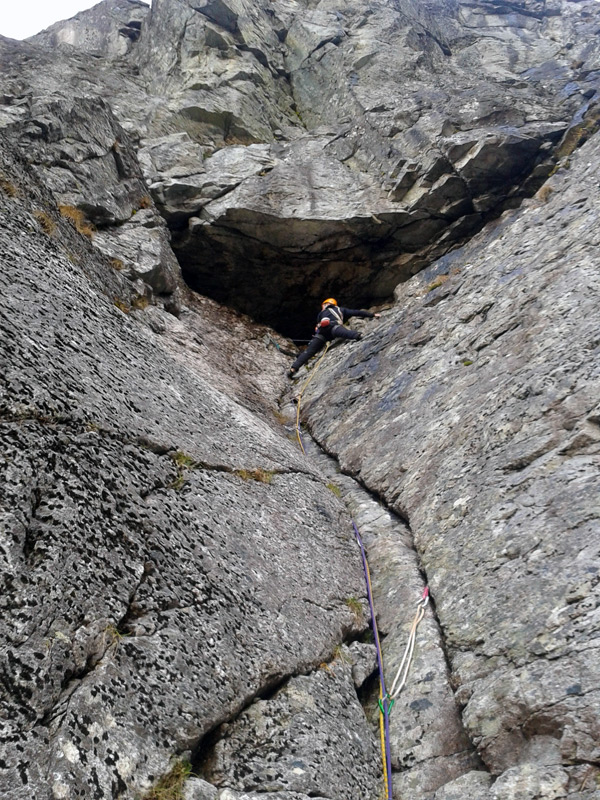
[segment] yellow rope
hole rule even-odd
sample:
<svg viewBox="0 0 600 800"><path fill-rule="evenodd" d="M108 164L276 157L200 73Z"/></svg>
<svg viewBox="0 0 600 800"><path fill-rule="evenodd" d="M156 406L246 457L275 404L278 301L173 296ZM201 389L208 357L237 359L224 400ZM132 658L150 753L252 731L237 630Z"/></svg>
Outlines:
<svg viewBox="0 0 600 800"><path fill-rule="evenodd" d="M384 782L384 796L386 799L389 795L389 791L387 775L386 747L385 742L385 730L383 713L379 712L380 741ZM381 702L383 699L382 687L380 682L379 696Z"/></svg>
<svg viewBox="0 0 600 800"><path fill-rule="evenodd" d="M389 792L387 772L387 764L385 738L384 716L380 709L379 720L382 763L384 780L385 794L385 798L389 797ZM372 597L372 588L370 570L368 563L365 556L365 571L369 593ZM381 654L382 659L382 654L378 630L376 620L373 618L373 631L376 642L376 646ZM383 692L380 678L379 691L379 699L383 702Z"/></svg>
<svg viewBox="0 0 600 800"><path fill-rule="evenodd" d="M304 391L315 375L329 348L331 342L327 342L323 353L314 368L313 368L309 377L304 384L298 396L297 402L296 431L298 441L304 455L306 455L302 442L300 434L300 423L299 423L301 399Z"/></svg>
<svg viewBox="0 0 600 800"><path fill-rule="evenodd" d="M296 433L299 445L304 455L306 455L300 435L300 412L302 395L309 384L314 377L324 358L330 346L330 342L327 342L323 353L312 370L310 375L302 387L297 400L296 429ZM389 796L389 789L387 771L387 767L384 714L380 713L379 718L381 749L385 796L387 799ZM365 557L366 576L370 595L372 595L372 590L369 566ZM381 654L381 649L377 627L375 619L373 619L373 629L377 647ZM380 679L379 694L380 701L383 701L383 688Z"/></svg>

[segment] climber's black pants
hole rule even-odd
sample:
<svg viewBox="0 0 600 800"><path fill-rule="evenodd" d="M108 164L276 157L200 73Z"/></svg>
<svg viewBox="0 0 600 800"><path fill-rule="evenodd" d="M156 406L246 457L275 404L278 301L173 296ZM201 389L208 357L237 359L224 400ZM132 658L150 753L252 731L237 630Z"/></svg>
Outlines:
<svg viewBox="0 0 600 800"><path fill-rule="evenodd" d="M312 338L307 347L297 358L292 365L291 369L296 370L305 363L325 346L327 340L321 334L317 334ZM351 330L341 325L336 325L331 332L331 339L339 338L343 339L356 340L361 338L361 334Z"/></svg>

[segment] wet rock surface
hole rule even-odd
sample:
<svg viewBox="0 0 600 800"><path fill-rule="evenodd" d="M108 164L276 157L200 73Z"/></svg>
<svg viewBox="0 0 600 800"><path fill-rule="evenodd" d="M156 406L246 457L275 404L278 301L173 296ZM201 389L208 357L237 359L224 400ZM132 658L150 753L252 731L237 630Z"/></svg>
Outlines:
<svg viewBox="0 0 600 800"><path fill-rule="evenodd" d="M306 391L304 410L316 438L339 459L340 466L384 498L410 525L420 564L430 585L448 662L450 682L465 731L486 768L497 778L490 791L492 797L596 796L598 727L599 721L596 618L598 601L598 430L597 219L597 166L600 148L597 136L521 211L508 213L494 227L397 290L397 304L378 321L365 323L365 340L334 349ZM433 718L425 732L425 740L453 741L445 721L439 726ZM467 793L469 766L456 786ZM417 731L407 730L408 737L417 741ZM386 657L396 658L391 643Z"/></svg>

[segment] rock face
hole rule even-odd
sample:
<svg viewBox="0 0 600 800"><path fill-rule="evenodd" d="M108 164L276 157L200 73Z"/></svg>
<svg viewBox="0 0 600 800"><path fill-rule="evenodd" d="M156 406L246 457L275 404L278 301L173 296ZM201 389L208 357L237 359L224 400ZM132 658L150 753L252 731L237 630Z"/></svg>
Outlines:
<svg viewBox="0 0 600 800"><path fill-rule="evenodd" d="M135 797L168 769L170 758L187 753L200 757L204 736L266 691L273 692L292 675L305 672L305 690L324 679L310 671L330 659L343 638L359 634L366 624L344 600L364 594L361 573L341 504L277 427L272 410L284 358L272 356L266 369L271 388L257 399L251 382L265 370L263 339L255 337L240 375L234 359L221 361L220 371L177 345L177 323L156 308L149 328L133 313L124 313L116 294L129 286L52 207L53 202L3 145L2 182L5 322L2 339L2 569L3 583L2 738L5 743L0 780L2 797ZM223 331L223 316L205 308L185 326L201 340L216 333L224 349L237 347L234 337L257 335L254 329ZM341 714L354 720L365 716L345 672L335 686ZM376 791L371 758L361 785ZM370 757L376 747L367 728L360 745ZM33 283L27 264L43 265ZM225 390L236 377L237 392Z"/></svg>
<svg viewBox="0 0 600 800"><path fill-rule="evenodd" d="M242 714L222 735L203 771L212 784L247 791L260 788L262 792L283 791L311 796L322 795L326 797L373 797L377 791L380 768L377 747L361 708L346 705L346 698L353 694L352 654L345 647L331 666L325 664L316 676L297 676L273 699L258 702ZM343 758L331 759L331 751L345 754ZM272 752L286 754L275 761Z"/></svg>
<svg viewBox="0 0 600 800"><path fill-rule="evenodd" d="M169 310L177 312L180 302L180 271L170 245L170 236L164 221L155 208L145 184L131 138L117 121L110 105L101 97L102 87L111 82L119 83L118 74L104 80L89 68L89 59L66 51L55 57L50 50L34 45L20 45L5 39L4 46L3 70L6 77L6 102L0 124L13 138L19 141L31 163L35 164L58 201L61 213L83 230L100 250L114 259L114 264L134 282L140 295L155 294Z"/></svg>
<svg viewBox="0 0 600 800"><path fill-rule="evenodd" d="M600 454L598 327L599 4L590 0L439 1L203 0L108 0L22 43L0 38L0 238L2 298L0 320L0 604L0 795L11 800L174 800L178 793L188 800L377 800L382 796L374 649L369 639L365 586L349 513L357 522L368 550L387 680L392 680L402 657L416 602L428 582L433 599L422 622L409 678L392 711L390 734L394 800L598 800L600 775L600 675L598 665L598 462ZM389 301L380 320L358 322L365 339L331 350L303 395L301 414L328 457L307 439L307 458L291 440L296 411L283 376L294 348L280 333L306 338L320 299L334 294L347 306Z"/></svg>
<svg viewBox="0 0 600 800"><path fill-rule="evenodd" d="M111 2L102 2L87 11L78 14L67 22L60 22L32 37L30 41L51 47L69 46L81 50L113 57L125 55L139 38L142 26L150 10L149 5L138 0L111 0Z"/></svg>
<svg viewBox="0 0 600 800"><path fill-rule="evenodd" d="M596 136L523 210L507 213L498 223L397 290L397 303L362 342L334 351L307 390L305 410L316 438L340 460L340 466L381 496L409 523L421 566L430 585L448 659L449 675L438 669L429 680L449 683L459 704L464 730L490 773L498 778L489 792L480 789L476 797L597 797L599 724L597 638L598 572L598 465L600 452L597 302L600 291L596 259L600 142ZM401 754L420 738L443 749L454 734L427 715L428 703L412 703L410 693L392 717L392 729L401 747L394 766L404 766ZM471 796L466 774L456 785L457 796ZM392 672L400 657L392 644L385 650ZM449 787L435 797L453 797Z"/></svg>
<svg viewBox="0 0 600 800"><path fill-rule="evenodd" d="M41 45L69 39L73 45L61 54L61 72L38 68L48 48L30 50L20 64L21 87L5 98L12 115L33 85L46 96L63 93L65 84L80 94L83 84L109 100L122 126L143 144L141 162L152 197L173 231L175 251L190 286L301 339L323 294L351 296L354 306L390 299L396 285L475 233L484 223L536 192L555 165L562 136L592 117L598 90L597 4L593 0L508 3L416 2L331 2L230 0L215 2L156 0L151 11L137 3L105 0L93 9L32 39ZM109 60L123 47L122 27L134 13L143 19L140 39L123 60ZM77 60L77 52L94 50L98 70ZM74 34L73 29L97 31L98 41Z"/></svg>
<svg viewBox="0 0 600 800"><path fill-rule="evenodd" d="M200 168L152 178L151 187L159 206L173 216L176 251L186 277L192 286L297 336L307 323L307 299L316 305L324 293L352 295L352 306L389 299L396 284L476 231L488 219L537 189L551 170L553 148L598 90L598 45L591 19L598 19L594 3L506 4L434 3L296 2L162 3L156 3L136 54L143 73L166 101L148 125L151 130L185 130L209 157ZM275 269L280 277L276 289L271 278Z"/></svg>

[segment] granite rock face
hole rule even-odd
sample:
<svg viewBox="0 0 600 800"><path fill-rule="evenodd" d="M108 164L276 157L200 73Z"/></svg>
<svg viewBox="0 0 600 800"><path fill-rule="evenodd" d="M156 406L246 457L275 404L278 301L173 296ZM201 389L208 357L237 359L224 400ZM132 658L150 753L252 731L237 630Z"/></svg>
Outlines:
<svg viewBox="0 0 600 800"><path fill-rule="evenodd" d="M561 156L565 136L595 127L599 77L598 8L594 0L508 3L417 2L308 2L304 0L156 0L151 9L122 0L105 0L93 9L34 38L32 45L20 44L19 85L4 96L4 113L14 118L29 93L61 97L66 89L103 96L141 151L140 160L151 195L173 232L175 249L186 280L196 289L301 339L322 293L350 295L354 306L390 299L395 286L474 234L484 223L536 192ZM126 39L118 28L134 11L143 20L139 39L122 58L113 58ZM60 67L46 63L49 44L61 38L72 43L60 51ZM98 43L73 33L74 28L98 31Z"/></svg>
<svg viewBox="0 0 600 800"><path fill-rule="evenodd" d="M489 791L469 789L482 781L466 767L454 787L440 788L435 797L469 796L501 798L597 797L600 709L598 659L598 466L600 457L598 299L600 292L597 266L600 141L596 135L520 212L509 212L471 242L397 289L397 303L377 322L365 322L365 340L334 349L307 390L303 406L314 436L339 459L340 466L382 497L409 524L421 568L430 585L450 671L435 669L432 682L447 681L461 712L462 728L495 781ZM412 740L449 742L452 737L444 718L436 725L435 706L426 726L411 731L406 721L416 709L409 694L393 711ZM383 649L393 673L399 654L387 642ZM403 765L404 742L394 766Z"/></svg>
<svg viewBox="0 0 600 800"><path fill-rule="evenodd" d="M112 256L116 266L134 282L140 281L140 294L153 293L171 310L178 310L181 279L179 267L170 246L170 235L164 221L156 209L144 182L132 141L117 121L110 106L98 96L66 96L61 92L46 93L49 88L41 81L39 87L16 106L9 106L3 121L6 132L22 146L30 163L35 164L55 197L63 214L105 254ZM19 71L32 53L36 70L44 67L39 48L30 47L20 52L7 44L4 68L9 77L8 89L19 96L27 80ZM50 89L55 88L51 79Z"/></svg>
<svg viewBox="0 0 600 800"><path fill-rule="evenodd" d="M378 749L362 709L347 705L347 698L353 692L352 657L348 648L342 648L334 663L326 664L315 675L294 677L273 699L260 701L242 713L236 721L219 732L221 737L202 771L212 785L225 786L235 790L251 791L260 787L263 792L283 791L310 797L320 795L327 797L375 797L379 788L380 770ZM337 759L331 759L331 750L345 755Z"/></svg>
<svg viewBox="0 0 600 800"><path fill-rule="evenodd" d="M365 594L351 529L340 502L282 432L274 415L285 357L265 350L264 331L208 302L193 304L178 321L157 306L125 312L130 283L58 214L54 199L3 141L1 173L3 283L1 415L2 521L2 753L0 794L12 798L139 797L179 758L201 759L207 734L265 692L272 692L293 675L307 674L332 658L343 639L358 636L367 624L344 601ZM365 776L372 774L375 745L352 682L343 675L336 690L342 712L354 722L362 717Z"/></svg>
<svg viewBox="0 0 600 800"><path fill-rule="evenodd" d="M315 304L326 294L352 294L352 306L389 298L395 285L474 233L488 219L537 190L553 166L555 146L598 94L597 6L593 3L449 3L279 2L157 2L135 53L143 76L165 101L147 127L147 146L154 147L153 131L173 135L183 130L202 148L205 160L217 148L218 163L209 157L200 168L188 167L190 150L183 153L179 172L148 177L157 203L173 221L176 251L187 280L196 288L297 336L307 323L307 298ZM281 277L274 288L271 277L274 268Z"/></svg>
<svg viewBox="0 0 600 800"><path fill-rule="evenodd" d="M54 24L28 40L52 48L69 46L81 51L86 51L112 57L125 55L139 38L142 26L150 10L149 4L136 0L104 0L89 10L78 14L69 20Z"/></svg>
<svg viewBox="0 0 600 800"><path fill-rule="evenodd" d="M418 638L407 681L400 695L399 705L393 707L390 720L390 736L394 797L433 797L436 790L453 787L457 780L465 798L481 798L481 785L489 785L492 780L464 728L452 685L447 679L447 659L443 634L432 608L428 607L418 628ZM360 531L368 556L379 631L384 641L386 688L392 692L398 667L403 659L409 630L414 619L416 603L422 596L425 585L419 556L415 549L411 530L404 521L370 495L351 476L340 473L338 464L307 442L310 456L338 489ZM379 725L378 688L371 683L363 689L365 706L373 725Z"/></svg>
<svg viewBox="0 0 600 800"><path fill-rule="evenodd" d="M600 6L591 0L458 1L154 0L152 8L127 0L108 0L24 43L0 38L0 237L2 297L0 319L0 604L0 795L11 800L141 799L190 762L185 800L377 800L381 795L373 648L368 641L364 583L348 510L359 525L369 552L386 672L395 675L424 583L432 588L409 677L390 718L395 800L597 800L599 794L598 549L599 368L598 349L598 99ZM307 441L308 459L291 440L295 413L282 376L294 347L262 321L301 338L308 335L317 301L333 294L348 306L385 300L396 299L379 320L358 322L365 339L333 348L303 396L302 416L335 463Z"/></svg>

